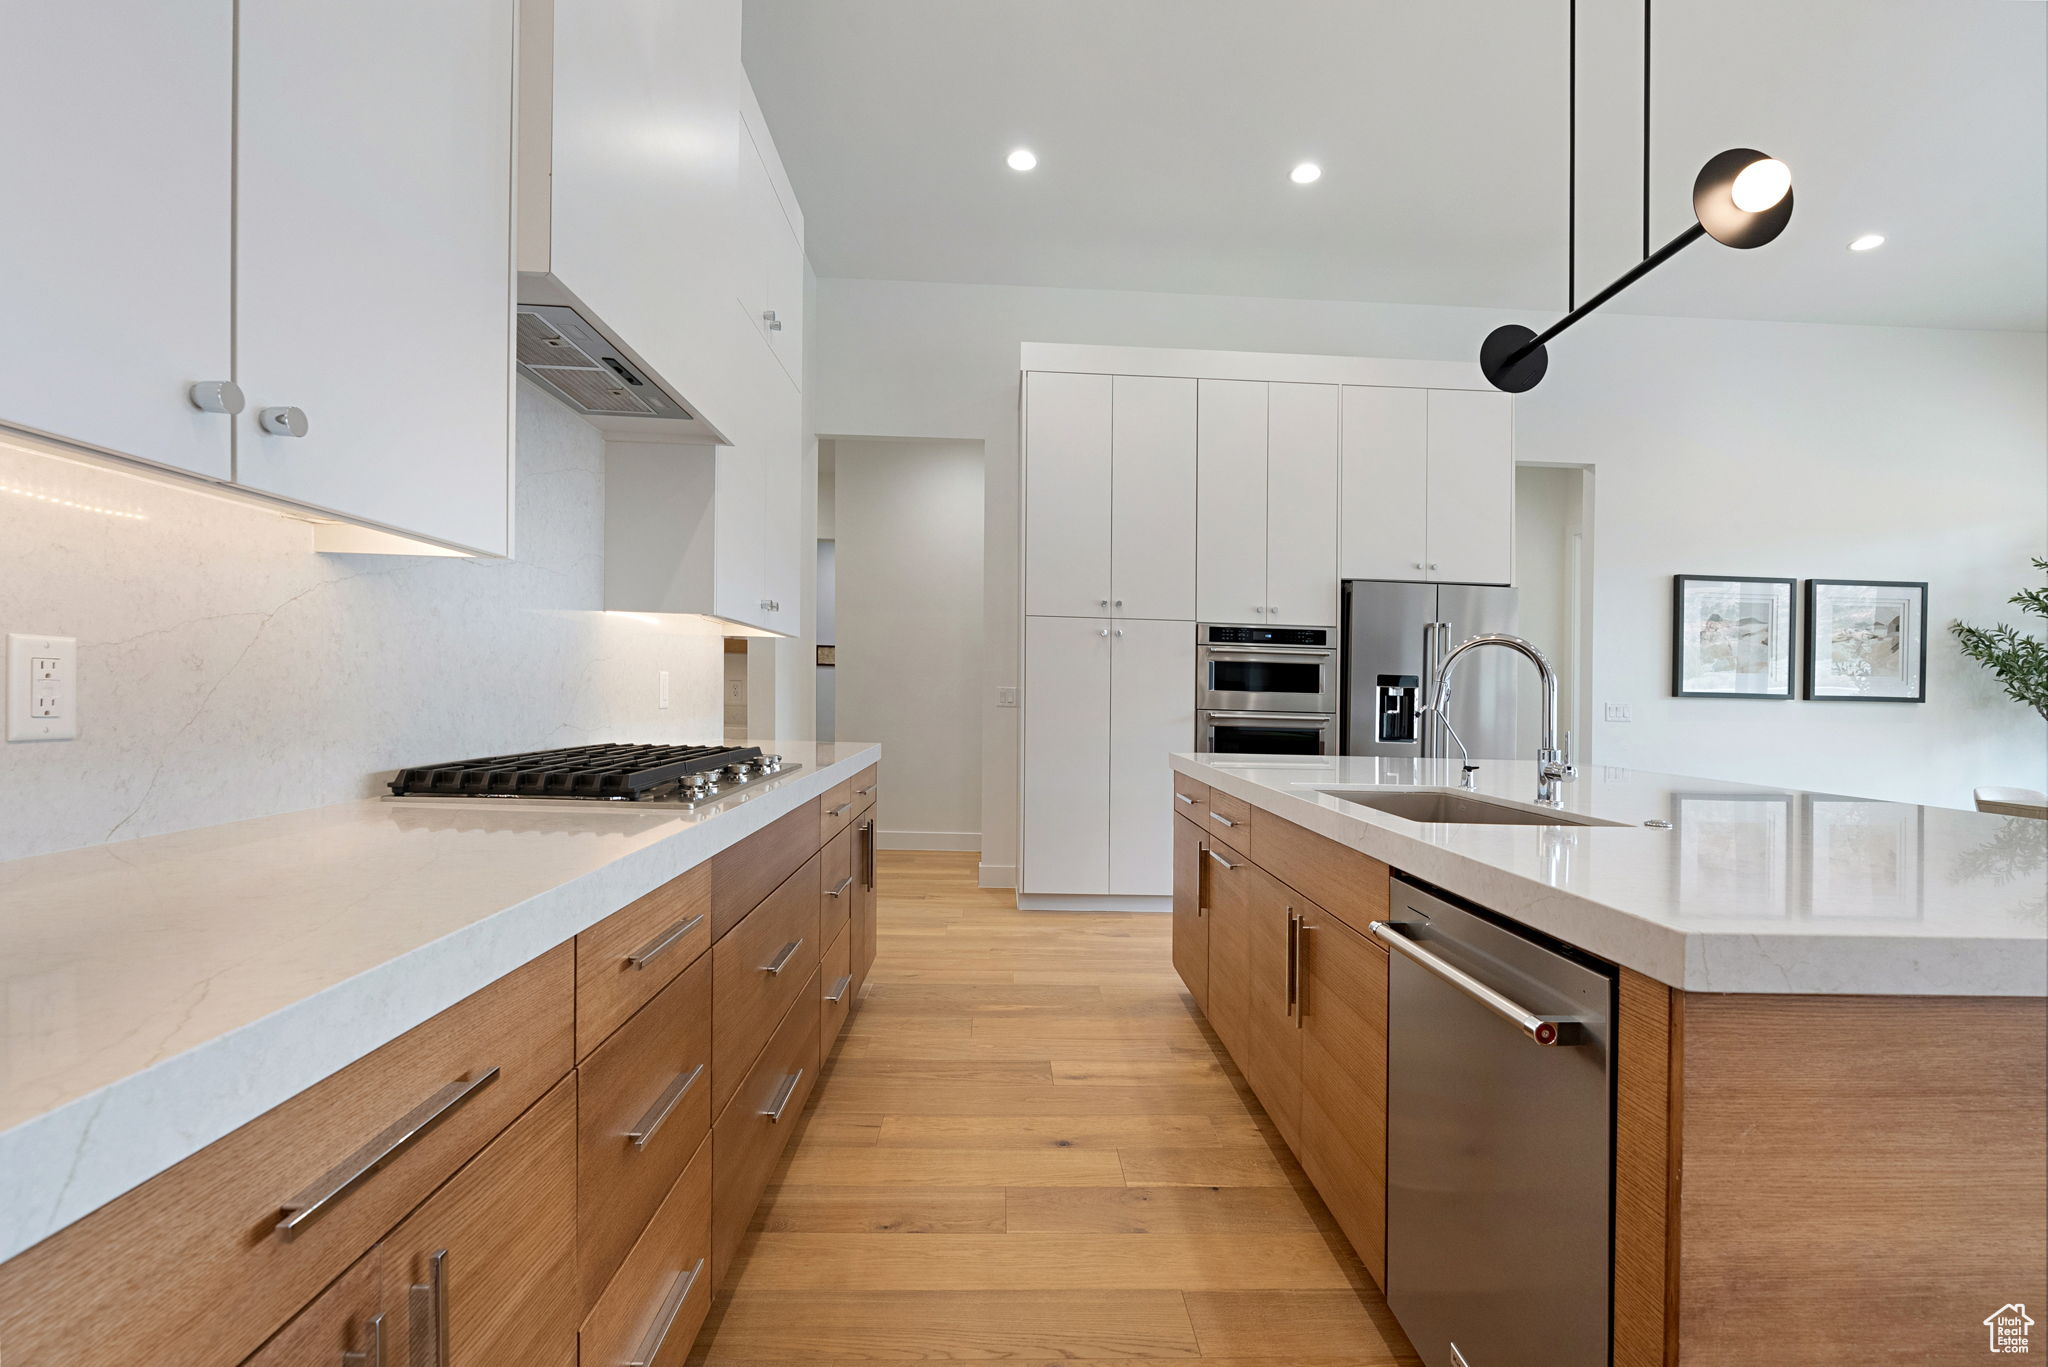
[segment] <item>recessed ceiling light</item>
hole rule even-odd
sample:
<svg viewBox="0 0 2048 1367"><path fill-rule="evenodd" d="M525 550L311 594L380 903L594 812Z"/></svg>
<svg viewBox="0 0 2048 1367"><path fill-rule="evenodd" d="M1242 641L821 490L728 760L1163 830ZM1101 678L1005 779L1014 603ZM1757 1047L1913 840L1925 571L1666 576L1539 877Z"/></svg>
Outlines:
<svg viewBox="0 0 2048 1367"><path fill-rule="evenodd" d="M1028 148L1019 147L1011 151L1006 158L1007 164L1011 169L1022 172L1034 169L1037 164L1037 156Z"/></svg>
<svg viewBox="0 0 2048 1367"><path fill-rule="evenodd" d="M1849 250L1859 252L1872 250L1882 245L1886 239L1882 234L1870 233L1858 237L1848 244Z"/></svg>
<svg viewBox="0 0 2048 1367"><path fill-rule="evenodd" d="M1290 178L1294 183L1304 185L1312 183L1319 179L1322 173L1320 166L1312 162L1303 162L1294 167L1290 173Z"/></svg>

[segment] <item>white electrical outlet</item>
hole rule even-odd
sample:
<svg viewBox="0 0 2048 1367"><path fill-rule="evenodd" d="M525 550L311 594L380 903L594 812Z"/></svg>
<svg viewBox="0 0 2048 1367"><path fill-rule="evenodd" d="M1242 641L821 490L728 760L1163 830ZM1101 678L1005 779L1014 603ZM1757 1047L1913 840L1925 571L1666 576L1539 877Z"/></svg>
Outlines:
<svg viewBox="0 0 2048 1367"><path fill-rule="evenodd" d="M1625 723L1632 721L1631 710L1631 704L1625 703L1610 702L1605 704L1605 721Z"/></svg>
<svg viewBox="0 0 2048 1367"><path fill-rule="evenodd" d="M77 736L77 644L75 638L11 633L8 638L7 716L6 735L9 741L69 740Z"/></svg>
<svg viewBox="0 0 2048 1367"><path fill-rule="evenodd" d="M997 690L997 706L1001 708L1015 708L1019 706L1019 700L1018 689L1013 686L1000 686Z"/></svg>
<svg viewBox="0 0 2048 1367"><path fill-rule="evenodd" d="M670 672L666 670L658 671L657 702L658 709L667 709L670 705Z"/></svg>

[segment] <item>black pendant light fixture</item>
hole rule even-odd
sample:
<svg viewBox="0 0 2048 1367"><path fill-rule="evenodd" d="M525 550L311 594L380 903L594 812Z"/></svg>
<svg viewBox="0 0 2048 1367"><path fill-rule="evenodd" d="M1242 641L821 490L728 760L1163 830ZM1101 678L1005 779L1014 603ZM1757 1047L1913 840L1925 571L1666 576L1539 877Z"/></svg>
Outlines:
<svg viewBox="0 0 2048 1367"><path fill-rule="evenodd" d="M1540 334L1518 324L1503 325L1489 334L1482 345L1479 361L1486 379L1498 389L1511 393L1527 392L1542 380L1547 370L1547 343L1701 237L1707 235L1724 245L1747 250L1773 241L1789 222L1793 207L1791 172L1784 163L1752 148L1732 148L1710 158L1696 177L1692 199L1696 222L1654 252L1648 252L1649 88L1649 0L1645 0L1644 168L1645 192L1645 256L1638 264ZM1567 252L1575 255L1575 205ZM1575 120L1575 51L1571 95ZM1575 168L1575 144L1570 155Z"/></svg>

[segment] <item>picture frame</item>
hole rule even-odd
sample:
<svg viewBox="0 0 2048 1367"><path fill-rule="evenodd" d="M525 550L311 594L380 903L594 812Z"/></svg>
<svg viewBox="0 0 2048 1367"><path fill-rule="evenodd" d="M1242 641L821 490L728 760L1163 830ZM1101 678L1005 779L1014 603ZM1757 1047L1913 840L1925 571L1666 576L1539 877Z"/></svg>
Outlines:
<svg viewBox="0 0 2048 1367"><path fill-rule="evenodd" d="M1811 701L1921 703L1926 702L1927 622L1928 583L1921 581L1811 579L1805 581L1803 672L1804 698Z"/></svg>
<svg viewBox="0 0 2048 1367"><path fill-rule="evenodd" d="M836 645L820 644L816 646L816 665L823 667L836 667Z"/></svg>
<svg viewBox="0 0 2048 1367"><path fill-rule="evenodd" d="M1796 631L1796 579L1746 576L1673 575L1672 697L1787 700L1793 699L1794 639Z"/></svg>

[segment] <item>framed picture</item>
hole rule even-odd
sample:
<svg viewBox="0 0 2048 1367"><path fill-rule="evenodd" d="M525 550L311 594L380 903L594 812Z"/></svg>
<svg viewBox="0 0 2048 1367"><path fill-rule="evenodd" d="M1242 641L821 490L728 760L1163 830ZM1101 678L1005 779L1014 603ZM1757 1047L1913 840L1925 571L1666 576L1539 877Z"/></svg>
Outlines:
<svg viewBox="0 0 2048 1367"><path fill-rule="evenodd" d="M836 666L836 645L818 644L816 648L816 664L820 666Z"/></svg>
<svg viewBox="0 0 2048 1367"><path fill-rule="evenodd" d="M1806 580L1804 694L1808 700L1899 702L1925 702L1927 583L1921 582Z"/></svg>
<svg viewBox="0 0 2048 1367"><path fill-rule="evenodd" d="M1678 575L1674 577L1672 692L1675 697L1749 698L1787 700L1791 699L1795 579Z"/></svg>

